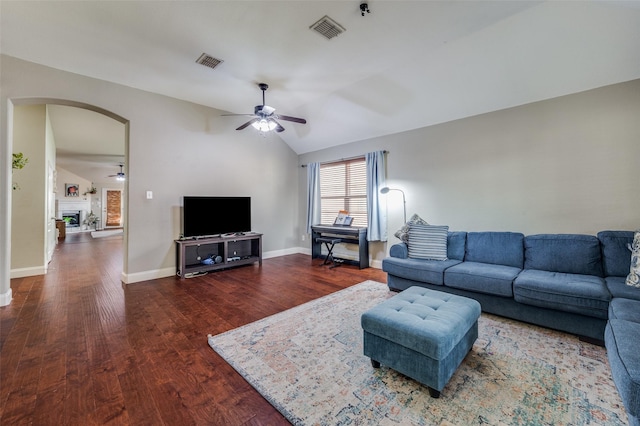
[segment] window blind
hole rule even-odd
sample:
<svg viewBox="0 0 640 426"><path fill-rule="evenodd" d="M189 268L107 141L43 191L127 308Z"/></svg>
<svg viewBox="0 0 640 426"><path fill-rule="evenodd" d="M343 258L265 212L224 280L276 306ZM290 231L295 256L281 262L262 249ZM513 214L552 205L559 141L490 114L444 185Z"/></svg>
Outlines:
<svg viewBox="0 0 640 426"><path fill-rule="evenodd" d="M365 157L322 164L320 170L321 200L321 224L333 224L340 210L346 210L353 219L352 226L367 227L366 182L366 168Z"/></svg>

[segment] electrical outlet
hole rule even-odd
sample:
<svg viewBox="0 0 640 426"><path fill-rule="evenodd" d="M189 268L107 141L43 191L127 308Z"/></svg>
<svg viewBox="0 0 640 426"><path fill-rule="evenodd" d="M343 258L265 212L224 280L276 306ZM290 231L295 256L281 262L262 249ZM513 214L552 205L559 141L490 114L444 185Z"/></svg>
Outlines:
<svg viewBox="0 0 640 426"><path fill-rule="evenodd" d="M306 235L304 234L302 234L301 239L303 241L307 240L306 239Z"/></svg>

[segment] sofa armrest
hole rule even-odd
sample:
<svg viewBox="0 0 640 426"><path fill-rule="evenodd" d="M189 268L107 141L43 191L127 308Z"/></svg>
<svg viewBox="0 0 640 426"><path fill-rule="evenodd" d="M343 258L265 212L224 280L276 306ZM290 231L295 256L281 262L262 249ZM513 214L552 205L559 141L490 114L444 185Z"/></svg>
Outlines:
<svg viewBox="0 0 640 426"><path fill-rule="evenodd" d="M406 243L402 242L403 243L398 243L393 245L390 249L390 256L393 257L397 258L406 259L408 258L408 247Z"/></svg>

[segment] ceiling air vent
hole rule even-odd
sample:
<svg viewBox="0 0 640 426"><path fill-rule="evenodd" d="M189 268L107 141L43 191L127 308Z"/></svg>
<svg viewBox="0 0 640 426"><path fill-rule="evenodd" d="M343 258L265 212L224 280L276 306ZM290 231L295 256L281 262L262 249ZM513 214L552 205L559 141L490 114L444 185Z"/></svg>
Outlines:
<svg viewBox="0 0 640 426"><path fill-rule="evenodd" d="M198 63L211 68L213 69L221 63L224 61L211 56L205 53L204 53L195 61Z"/></svg>
<svg viewBox="0 0 640 426"><path fill-rule="evenodd" d="M337 36L347 30L332 19L325 15L325 16L309 27L314 30L328 39L330 39Z"/></svg>

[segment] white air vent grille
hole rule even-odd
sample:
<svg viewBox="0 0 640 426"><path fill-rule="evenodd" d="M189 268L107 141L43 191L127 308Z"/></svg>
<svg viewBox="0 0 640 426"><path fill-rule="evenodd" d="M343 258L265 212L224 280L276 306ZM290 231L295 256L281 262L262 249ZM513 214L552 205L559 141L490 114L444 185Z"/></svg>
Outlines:
<svg viewBox="0 0 640 426"><path fill-rule="evenodd" d="M224 61L211 56L205 53L204 53L195 61L198 63L211 68L213 69L221 63Z"/></svg>
<svg viewBox="0 0 640 426"><path fill-rule="evenodd" d="M332 19L325 15L325 16L309 27L314 30L328 39L330 39L337 36L347 30Z"/></svg>

